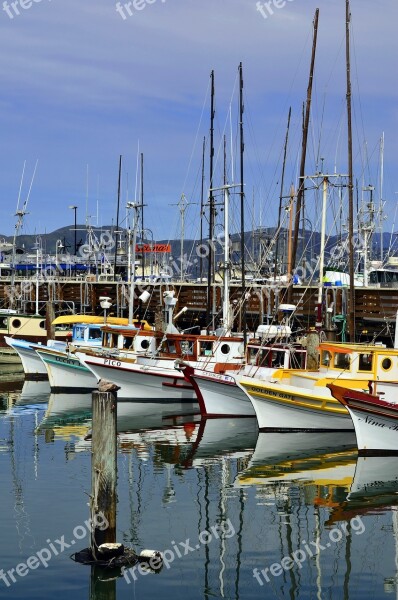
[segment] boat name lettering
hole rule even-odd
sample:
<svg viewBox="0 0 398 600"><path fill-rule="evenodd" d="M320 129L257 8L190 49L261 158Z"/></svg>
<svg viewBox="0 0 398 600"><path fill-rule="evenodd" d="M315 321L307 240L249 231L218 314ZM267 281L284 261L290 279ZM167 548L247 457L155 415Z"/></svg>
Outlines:
<svg viewBox="0 0 398 600"><path fill-rule="evenodd" d="M277 391L266 389L252 387L251 386L250 391L257 393L267 394L268 396L272 396L272 397L290 400L294 400L294 398L292 395Z"/></svg>
<svg viewBox="0 0 398 600"><path fill-rule="evenodd" d="M55 358L56 362L58 362L66 364L75 364L75 361L70 359L56 356Z"/></svg>
<svg viewBox="0 0 398 600"><path fill-rule="evenodd" d="M398 425L388 426L384 423L378 422L375 418L370 416L366 416L365 421L367 423L371 425L376 426L382 428L386 428L390 430L397 431L398 429Z"/></svg>
<svg viewBox="0 0 398 600"><path fill-rule="evenodd" d="M114 366L118 367L121 366L121 362L120 361L108 358L106 359L104 359L104 365Z"/></svg>
<svg viewBox="0 0 398 600"><path fill-rule="evenodd" d="M227 375L216 373L211 372L207 372L206 374L206 378L213 378L219 381L229 382L234 383L235 381L233 377Z"/></svg>

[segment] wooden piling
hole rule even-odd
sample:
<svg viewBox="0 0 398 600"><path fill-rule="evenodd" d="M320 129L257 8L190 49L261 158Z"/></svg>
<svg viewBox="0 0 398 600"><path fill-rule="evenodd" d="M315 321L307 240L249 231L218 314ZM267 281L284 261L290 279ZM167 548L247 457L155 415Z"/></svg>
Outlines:
<svg viewBox="0 0 398 600"><path fill-rule="evenodd" d="M312 371L318 370L319 366L319 345L320 341L319 334L316 330L310 330L307 335L307 369Z"/></svg>
<svg viewBox="0 0 398 600"><path fill-rule="evenodd" d="M117 396L115 391L100 391L94 390L92 394L92 484L90 508L90 513L92 526L91 530L91 550L94 558L98 558L97 550L100 545L106 543L116 544L116 506L117 498L116 491L117 469L117 436L116 432L117 410ZM108 524L105 528L103 523Z"/></svg>
<svg viewBox="0 0 398 600"><path fill-rule="evenodd" d="M46 334L47 340L54 339L55 339L55 328L52 324L55 318L54 304L52 302L48 301L46 303L46 318L45 322L46 330Z"/></svg>

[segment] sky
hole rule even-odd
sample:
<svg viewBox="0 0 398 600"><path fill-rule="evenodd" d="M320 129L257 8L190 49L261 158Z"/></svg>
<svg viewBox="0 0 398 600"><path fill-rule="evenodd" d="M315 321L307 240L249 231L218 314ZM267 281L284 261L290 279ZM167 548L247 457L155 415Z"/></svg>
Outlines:
<svg viewBox="0 0 398 600"><path fill-rule="evenodd" d="M74 213L68 206L76 205L78 224L109 225L116 221L119 158L122 154L122 172L120 222L124 223L126 202L138 200L137 156L144 155L144 223L155 240L180 237L181 223L178 201L186 196L184 237L198 238L200 220L202 143L206 137L205 190L209 187L209 158L210 72L215 72L215 186L223 183L223 141L226 137L228 182L239 183L238 131L238 65L242 61L244 82L245 194L247 228L276 224L279 201L283 151L289 106L292 110L283 195L296 183L301 140L302 107L306 97L315 10L319 7L319 27L307 168L307 173L326 172L347 173L345 82L345 0L273 0L267 4L253 0L136 0L117 4L112 0L20 0L4 3L0 0L0 164L0 236L15 233L16 211L28 198L22 232L30 235L49 232L73 222ZM394 230L398 184L395 180L398 132L397 36L398 4L395 0L351 0L354 173L360 187L375 185L374 201L385 201L385 229ZM308 200L307 217L316 228L319 207ZM383 190L381 186L380 137L385 133ZM237 196L232 197L233 210L238 204ZM236 228L239 213L233 211Z"/></svg>

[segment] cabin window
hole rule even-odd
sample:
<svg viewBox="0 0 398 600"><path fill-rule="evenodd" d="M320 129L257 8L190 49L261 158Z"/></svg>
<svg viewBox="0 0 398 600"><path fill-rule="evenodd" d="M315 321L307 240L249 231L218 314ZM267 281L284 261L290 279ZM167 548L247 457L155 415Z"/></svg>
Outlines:
<svg viewBox="0 0 398 600"><path fill-rule="evenodd" d="M193 353L193 342L191 341L182 341L180 345L181 345L181 353L184 355L192 355Z"/></svg>
<svg viewBox="0 0 398 600"><path fill-rule="evenodd" d="M74 329L74 339L79 340L84 338L84 328L80 326L75 326Z"/></svg>
<svg viewBox="0 0 398 600"><path fill-rule="evenodd" d="M12 327L16 328L20 328L21 326L21 321L18 319L13 319L12 323Z"/></svg>
<svg viewBox="0 0 398 600"><path fill-rule="evenodd" d="M177 353L176 352L176 347L174 342L170 342L170 340L167 345L168 347L168 348L167 352L173 354Z"/></svg>
<svg viewBox="0 0 398 600"><path fill-rule="evenodd" d="M388 370L391 368L392 364L392 362L390 358L384 358L381 363L383 370Z"/></svg>
<svg viewBox="0 0 398 600"><path fill-rule="evenodd" d="M140 345L141 349L146 350L148 349L150 344L148 339L142 339Z"/></svg>
<svg viewBox="0 0 398 600"><path fill-rule="evenodd" d="M359 370L364 371L372 371L372 354L360 354L359 357Z"/></svg>
<svg viewBox="0 0 398 600"><path fill-rule="evenodd" d="M200 356L212 356L212 349L213 345L212 342L206 341L204 342L200 342Z"/></svg>
<svg viewBox="0 0 398 600"><path fill-rule="evenodd" d="M262 350L258 352L257 357L257 364L258 366L267 367L271 367L272 363L272 361L273 353L268 350Z"/></svg>
<svg viewBox="0 0 398 600"><path fill-rule="evenodd" d="M39 326L40 328L45 329L46 327L46 325L45 320L41 320L43 321L40 321Z"/></svg>
<svg viewBox="0 0 398 600"><path fill-rule="evenodd" d="M248 347L247 358L247 360L248 364L255 365L256 363L256 359L259 351L258 348L256 348Z"/></svg>
<svg viewBox="0 0 398 600"><path fill-rule="evenodd" d="M221 353L225 355L229 354L231 349L230 348L229 344L225 344L227 343L223 344L222 344L220 349Z"/></svg>
<svg viewBox="0 0 398 600"><path fill-rule="evenodd" d="M335 353L334 358L334 367L340 369L350 369L350 355L346 353Z"/></svg>
<svg viewBox="0 0 398 600"><path fill-rule="evenodd" d="M329 367L331 360L331 353L328 351L323 351L321 357L321 364L324 366Z"/></svg>
<svg viewBox="0 0 398 600"><path fill-rule="evenodd" d="M123 346L125 349L129 349L132 348L133 344L134 338L130 337L124 337L123 342Z"/></svg>
<svg viewBox="0 0 398 600"><path fill-rule="evenodd" d="M272 367L279 368L284 368L285 351L280 351L278 352L274 351L272 354Z"/></svg>
<svg viewBox="0 0 398 600"><path fill-rule="evenodd" d="M101 330L97 328L90 328L89 331L89 339L92 340L100 339L101 337Z"/></svg>
<svg viewBox="0 0 398 600"><path fill-rule="evenodd" d="M292 350L290 356L290 361L289 368L298 369L304 369L305 367L305 363L306 353L304 352L294 352L294 350Z"/></svg>

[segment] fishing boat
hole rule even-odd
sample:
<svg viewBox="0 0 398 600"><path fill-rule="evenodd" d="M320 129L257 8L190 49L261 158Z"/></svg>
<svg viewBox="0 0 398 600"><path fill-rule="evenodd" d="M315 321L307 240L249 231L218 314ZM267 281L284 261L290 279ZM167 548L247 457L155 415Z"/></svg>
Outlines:
<svg viewBox="0 0 398 600"><path fill-rule="evenodd" d="M389 402L383 399L381 395L377 393L377 387L375 386L374 394L356 389L351 389L330 384L329 387L333 395L348 411L351 417L355 430L358 449L361 454L384 452L387 453L398 453L398 406L397 402ZM396 386L398 393L398 382Z"/></svg>
<svg viewBox="0 0 398 600"><path fill-rule="evenodd" d="M122 330L129 332L130 345L128 350L120 350L116 347L102 347L103 340L100 336L91 341L90 336L90 330L98 331L101 337L103 326L97 325L84 326L80 324L73 327L79 328L87 339L77 338L64 350L54 348L42 347L36 348L36 353L46 369L52 392L65 392L90 391L96 387L98 379L89 368L82 364L77 355L77 350L91 352L96 349L112 363L116 355L128 356L131 361L135 361L135 354L144 348L154 349L155 339L152 332L143 330L136 327L124 325ZM120 339L120 326L107 324L105 329L112 332L112 338Z"/></svg>
<svg viewBox="0 0 398 600"><path fill-rule="evenodd" d="M254 338L250 340L247 346L245 364L219 373L206 368L195 368L184 361L177 361L176 368L183 372L186 378L196 390L202 416L209 417L255 416L255 412L249 397L236 383L245 377L256 377L263 380L270 379L278 368L287 368L306 369L306 349L299 343L294 342L292 338L292 331L289 321L296 306L280 304L278 312L284 316L279 324L260 325L256 331Z"/></svg>
<svg viewBox="0 0 398 600"><path fill-rule="evenodd" d="M23 314L11 309L4 309L0 311L0 347L8 347L4 336L23 339L30 342L36 343L41 342L45 342L47 338L46 320L43 316L36 314L35 315ZM70 331L70 327L63 325L58 325L55 330L55 339L66 341Z"/></svg>
<svg viewBox="0 0 398 600"><path fill-rule="evenodd" d="M22 363L24 371L26 377L31 378L43 377L47 379L47 370L45 365L36 351L45 348L56 350L61 353L67 350L69 343L79 346L97 346L101 345L101 332L100 325L104 323L104 317L89 315L63 315L55 319L52 324L55 328L60 326L68 328L68 334L66 340L53 339L47 340L46 344L33 342L26 339L21 339L17 337L4 336L4 340L17 355ZM125 319L109 317L108 322L112 324L126 325L128 321ZM145 320L137 330L148 330L151 328Z"/></svg>
<svg viewBox="0 0 398 600"><path fill-rule="evenodd" d="M182 357L196 367L206 364L219 372L229 367L231 363L242 362L243 358L243 345L241 337L219 337L215 335L195 335L173 333L164 335L158 341L156 352L147 352L135 355L131 352L118 352L110 355L104 348L100 351L88 350L76 352L76 356L84 366L91 370L97 380L104 378L114 382L121 387L117 395L124 398L158 398L165 396L182 400L196 400L196 393L191 384L185 379L184 374L174 368L175 360ZM120 335L129 337L129 331L119 331Z"/></svg>
<svg viewBox="0 0 398 600"><path fill-rule="evenodd" d="M253 404L259 424L260 430L328 430L353 429L353 424L346 409L334 398L327 384L332 383L339 386L365 391L368 389L368 381L381 379L387 382L398 381L398 349L392 349L377 345L366 345L331 342L323 342L319 345L320 357L320 366L317 371L277 369L269 382L256 377L243 377L237 383L249 396Z"/></svg>

